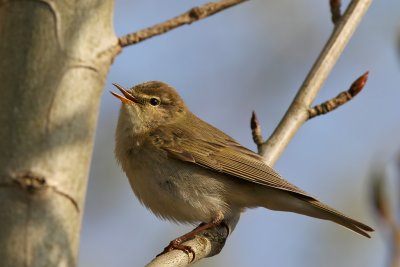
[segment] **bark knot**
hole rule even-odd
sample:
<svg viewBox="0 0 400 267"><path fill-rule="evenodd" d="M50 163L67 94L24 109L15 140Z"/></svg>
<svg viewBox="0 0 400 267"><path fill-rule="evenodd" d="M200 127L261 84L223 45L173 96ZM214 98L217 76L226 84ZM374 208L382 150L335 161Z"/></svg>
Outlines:
<svg viewBox="0 0 400 267"><path fill-rule="evenodd" d="M31 171L27 171L17 175L14 179L15 183L17 183L20 187L33 194L34 193L42 192L47 189L48 189L48 185L45 177Z"/></svg>

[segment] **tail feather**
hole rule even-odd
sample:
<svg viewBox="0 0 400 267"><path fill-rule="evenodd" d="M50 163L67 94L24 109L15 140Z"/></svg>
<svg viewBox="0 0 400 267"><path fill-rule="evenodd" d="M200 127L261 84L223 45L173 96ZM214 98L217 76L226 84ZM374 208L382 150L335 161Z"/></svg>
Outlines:
<svg viewBox="0 0 400 267"><path fill-rule="evenodd" d="M268 209L282 211L292 212L320 219L332 221L349 229L363 236L370 238L369 232L375 231L372 228L364 224L345 215L323 203L311 196L304 194L300 194L296 192L291 192L274 189L270 189L266 195L264 187L260 194L256 194L255 202L255 206L262 206ZM258 196L264 196L260 205Z"/></svg>
<svg viewBox="0 0 400 267"><path fill-rule="evenodd" d="M374 231L372 228L360 222L350 218L344 215L332 208L324 204L317 200L304 200L311 205L310 206L315 208L321 211L316 213L319 216L315 216L315 213L310 216L316 217L322 219L329 220L339 224L345 227L366 237L370 238L370 235L367 233ZM307 215L309 214L304 214Z"/></svg>

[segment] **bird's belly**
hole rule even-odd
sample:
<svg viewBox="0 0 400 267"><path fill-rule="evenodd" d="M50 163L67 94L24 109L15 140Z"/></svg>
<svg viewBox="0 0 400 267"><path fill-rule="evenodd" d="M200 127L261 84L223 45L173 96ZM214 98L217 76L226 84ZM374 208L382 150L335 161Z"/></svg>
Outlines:
<svg viewBox="0 0 400 267"><path fill-rule="evenodd" d="M204 222L210 221L220 212L225 214L230 211L228 205L224 199L224 190L223 183L211 177L208 170L195 166L191 166L184 163L178 163L173 165L157 164L152 163L150 168L144 160L135 164L131 164L124 169L129 179L132 189L139 200L157 216L174 221L187 223Z"/></svg>

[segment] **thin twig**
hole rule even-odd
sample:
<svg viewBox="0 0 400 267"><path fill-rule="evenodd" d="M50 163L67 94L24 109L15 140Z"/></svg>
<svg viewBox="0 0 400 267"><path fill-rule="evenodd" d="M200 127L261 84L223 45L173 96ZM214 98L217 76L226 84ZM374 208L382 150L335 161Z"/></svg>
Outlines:
<svg viewBox="0 0 400 267"><path fill-rule="evenodd" d="M294 135L301 126L308 118L308 110L327 77L352 35L355 29L368 8L372 0L353 0L349 5L346 12L337 25L321 54L315 63L287 112L273 134L261 147L260 153L268 165L273 166L276 161L282 153ZM202 236L196 236L194 239L184 243L184 245L203 243L200 248L191 246L196 255L194 262L201 260L202 258L212 256L208 251L214 251L217 246L217 254L225 243L227 236L222 235L222 238L205 242L204 237L215 236L220 228L207 229ZM191 265L191 256L180 252L172 251L159 256L146 266L151 267L182 267ZM241 1L231 1L234 2L243 2Z"/></svg>
<svg viewBox="0 0 400 267"><path fill-rule="evenodd" d="M205 18L215 14L228 8L249 0L223 0L221 1L208 3L198 7L195 7L184 13L169 20L141 30L136 32L125 35L119 38L119 46L124 47L138 43L150 38L167 32L186 24L190 24L194 22Z"/></svg>
<svg viewBox="0 0 400 267"><path fill-rule="evenodd" d="M309 115L308 111L312 103L316 97L319 91L352 35L368 8L373 0L352 0L346 11L332 33L328 41L313 66L299 90L297 94L283 118L269 139L262 145L260 153L264 158L265 162L272 166L280 156L290 141L298 130L308 119Z"/></svg>
<svg viewBox="0 0 400 267"><path fill-rule="evenodd" d="M340 19L341 17L341 0L330 0L330 5L331 17L332 23L336 25Z"/></svg>
<svg viewBox="0 0 400 267"><path fill-rule="evenodd" d="M254 110L252 113L250 125L252 131L252 135L255 145L256 143L258 150L263 143L263 140L261 127L255 112Z"/></svg>
<svg viewBox="0 0 400 267"><path fill-rule="evenodd" d="M368 77L368 72L366 72L355 81L353 83L347 91L344 91L337 95L336 97L324 102L321 104L317 105L310 109L309 110L309 119L313 118L317 116L325 114L333 110L346 103L359 93L363 88L367 81Z"/></svg>

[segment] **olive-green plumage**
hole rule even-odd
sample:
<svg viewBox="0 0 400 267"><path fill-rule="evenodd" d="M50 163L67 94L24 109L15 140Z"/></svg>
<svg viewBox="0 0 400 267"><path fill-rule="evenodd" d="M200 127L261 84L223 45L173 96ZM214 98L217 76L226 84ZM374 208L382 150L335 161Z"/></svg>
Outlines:
<svg viewBox="0 0 400 267"><path fill-rule="evenodd" d="M223 132L203 121L190 112L175 90L166 84L159 82L148 82L126 90L116 85L123 95L112 94L123 102L116 131L116 157L129 179L133 190L141 202L158 216L180 222L211 222L222 214L225 222L235 218L246 208L263 207L274 210L289 211L335 222L369 238L369 232L374 230L370 227L346 216L322 203L312 196L285 180L275 171L263 162L259 155L245 148Z"/></svg>

